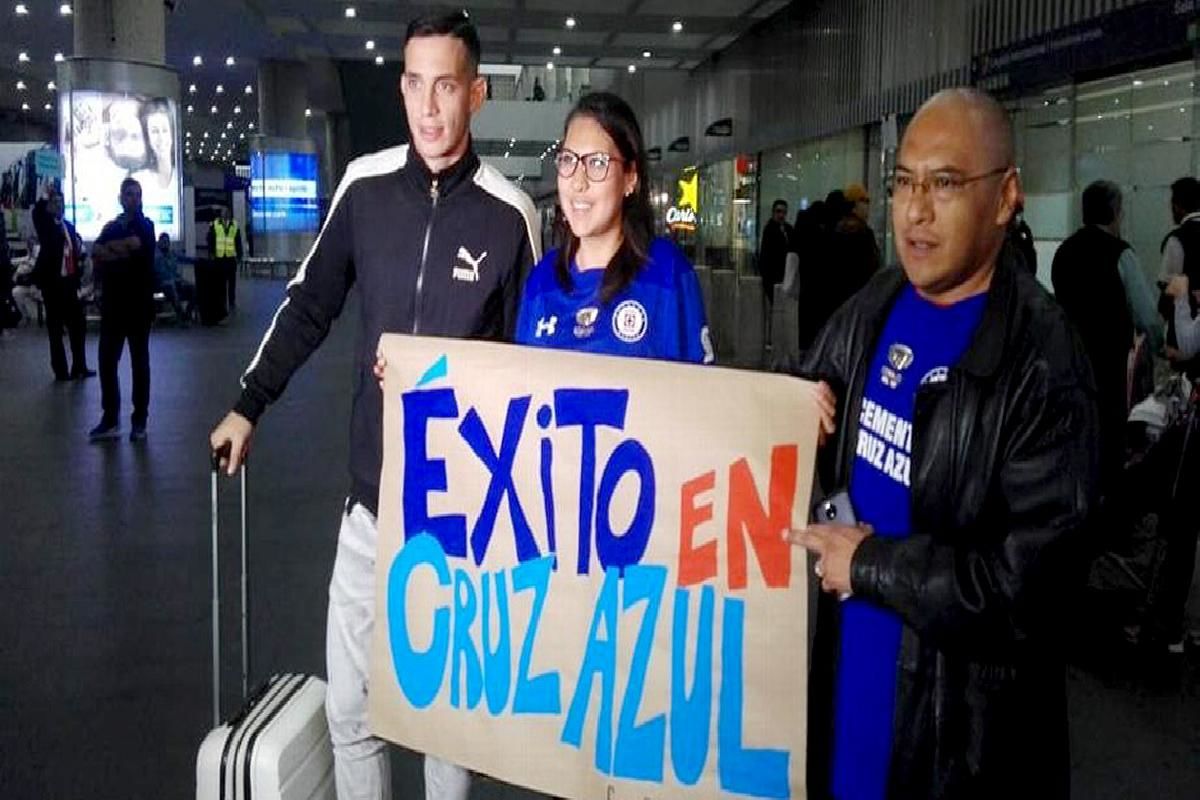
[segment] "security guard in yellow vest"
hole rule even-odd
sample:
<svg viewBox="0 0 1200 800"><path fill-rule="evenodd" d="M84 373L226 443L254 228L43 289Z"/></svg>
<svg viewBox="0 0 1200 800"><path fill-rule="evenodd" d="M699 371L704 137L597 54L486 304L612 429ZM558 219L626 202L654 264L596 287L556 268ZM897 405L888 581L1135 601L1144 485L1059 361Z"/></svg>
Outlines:
<svg viewBox="0 0 1200 800"><path fill-rule="evenodd" d="M242 257L242 243L238 224L233 220L229 207L222 208L221 217L213 221L208 234L208 245L217 273L225 284L229 309L231 312L236 309L236 277L239 263Z"/></svg>

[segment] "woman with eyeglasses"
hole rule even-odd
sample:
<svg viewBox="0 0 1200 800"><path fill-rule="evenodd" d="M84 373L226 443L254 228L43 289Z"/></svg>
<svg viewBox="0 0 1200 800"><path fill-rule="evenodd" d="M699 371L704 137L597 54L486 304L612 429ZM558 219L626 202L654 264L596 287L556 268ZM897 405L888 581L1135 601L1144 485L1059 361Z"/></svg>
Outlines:
<svg viewBox="0 0 1200 800"><path fill-rule="evenodd" d="M633 110L615 94L601 92L583 96L567 118L562 145L555 156L559 199L566 225L564 246L546 254L532 270L524 289L514 338L519 344L710 364L713 358L703 301L694 269L679 249L669 240L654 236L644 141Z"/></svg>

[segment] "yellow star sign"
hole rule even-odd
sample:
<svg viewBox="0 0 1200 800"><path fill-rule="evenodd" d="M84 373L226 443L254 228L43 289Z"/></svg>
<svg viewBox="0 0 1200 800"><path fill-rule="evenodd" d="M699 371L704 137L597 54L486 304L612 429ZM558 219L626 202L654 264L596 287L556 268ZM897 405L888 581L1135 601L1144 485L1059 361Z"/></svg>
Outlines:
<svg viewBox="0 0 1200 800"><path fill-rule="evenodd" d="M678 180L679 191L680 193L678 204L679 209L688 208L698 211L698 172L694 172L690 178Z"/></svg>

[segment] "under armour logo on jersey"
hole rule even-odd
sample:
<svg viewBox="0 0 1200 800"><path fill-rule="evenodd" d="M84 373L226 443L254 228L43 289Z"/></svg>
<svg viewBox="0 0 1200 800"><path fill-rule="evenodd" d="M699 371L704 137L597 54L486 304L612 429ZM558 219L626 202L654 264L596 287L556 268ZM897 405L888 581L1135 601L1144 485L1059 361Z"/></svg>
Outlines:
<svg viewBox="0 0 1200 800"><path fill-rule="evenodd" d="M453 269L452 278L459 281L475 283L480 281L480 265L488 255L486 251L476 258L464 247L460 246L456 255L458 262Z"/></svg>
<svg viewBox="0 0 1200 800"><path fill-rule="evenodd" d="M539 319L536 327L535 338L541 338L544 336L553 336L556 330L557 316L550 316L552 317Z"/></svg>

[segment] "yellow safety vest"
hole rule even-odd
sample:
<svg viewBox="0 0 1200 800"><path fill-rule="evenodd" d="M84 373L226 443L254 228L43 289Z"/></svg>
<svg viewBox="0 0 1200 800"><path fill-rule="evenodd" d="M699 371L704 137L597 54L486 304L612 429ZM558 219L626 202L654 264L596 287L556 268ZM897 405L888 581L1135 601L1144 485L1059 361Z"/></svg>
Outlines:
<svg viewBox="0 0 1200 800"><path fill-rule="evenodd" d="M228 229L224 227L219 219L213 221L213 226L215 242L215 258L236 258L236 243L238 231L237 223L231 219Z"/></svg>

